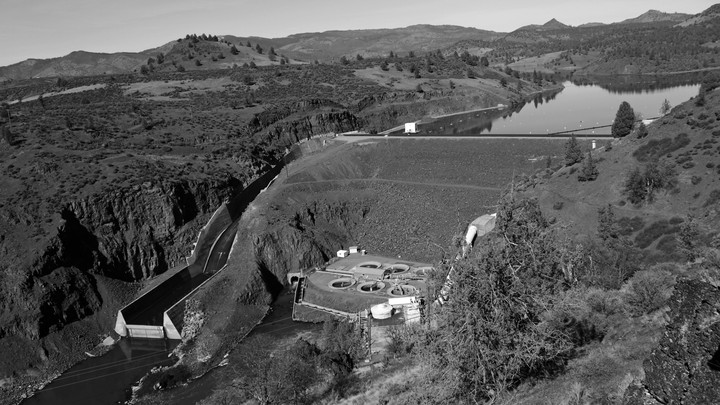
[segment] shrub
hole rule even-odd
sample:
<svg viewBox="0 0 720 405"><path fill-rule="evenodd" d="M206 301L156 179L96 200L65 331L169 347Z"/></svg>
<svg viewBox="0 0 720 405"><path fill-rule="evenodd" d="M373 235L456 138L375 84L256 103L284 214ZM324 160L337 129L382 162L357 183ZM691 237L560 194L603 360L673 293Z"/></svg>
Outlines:
<svg viewBox="0 0 720 405"><path fill-rule="evenodd" d="M627 236L643 228L645 224L644 220L641 216L631 217L633 218L623 217L618 220L618 233L621 235Z"/></svg>
<svg viewBox="0 0 720 405"><path fill-rule="evenodd" d="M716 189L717 190L712 190L709 195L703 206L704 208L715 204L719 201L720 201L720 190Z"/></svg>
<svg viewBox="0 0 720 405"><path fill-rule="evenodd" d="M660 266L657 266L651 269L637 272L628 282L626 288L625 302L632 313L637 316L647 314L663 307L672 294L675 281L675 276L669 271Z"/></svg>
<svg viewBox="0 0 720 405"><path fill-rule="evenodd" d="M663 235L674 234L678 232L681 228L676 224L672 224L667 220L660 220L653 223L641 231L635 238L635 244L638 248L643 249L651 245L656 240Z"/></svg>
<svg viewBox="0 0 720 405"><path fill-rule="evenodd" d="M632 155L640 162L648 162L657 159L662 156L673 152L686 146L690 143L690 139L686 133L682 133L671 139L672 138L653 139L638 148Z"/></svg>

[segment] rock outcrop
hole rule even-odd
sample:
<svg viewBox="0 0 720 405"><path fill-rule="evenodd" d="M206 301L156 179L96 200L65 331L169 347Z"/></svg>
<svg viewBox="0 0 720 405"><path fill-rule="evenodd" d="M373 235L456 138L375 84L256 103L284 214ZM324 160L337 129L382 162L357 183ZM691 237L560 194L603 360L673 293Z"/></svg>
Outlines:
<svg viewBox="0 0 720 405"><path fill-rule="evenodd" d="M62 222L43 249L25 263L15 266L14 277L22 278L21 282L5 281L1 287L3 295L0 299L0 338L11 336L35 340L98 311L103 304L104 298L95 283L95 276L99 275L123 281L138 281L160 274L189 255L199 231L216 208L243 187L239 180L231 178L223 180L214 179L177 181L165 184L145 184L103 195L97 194L71 202L61 210Z"/></svg>
<svg viewBox="0 0 720 405"><path fill-rule="evenodd" d="M673 296L670 301L670 319L659 345L645 362L645 389L661 403L707 404L720 402L720 385L716 383L720 377L720 371L713 370L708 363L720 349L720 289L706 283L695 280L686 280L678 283Z"/></svg>
<svg viewBox="0 0 720 405"><path fill-rule="evenodd" d="M281 288L286 281L287 274L321 265L329 260L338 249L352 241L354 229L369 212L369 206L360 201L329 202L321 200L311 202L298 209L288 225L275 228L255 237L253 243L258 270L267 286L266 291Z"/></svg>

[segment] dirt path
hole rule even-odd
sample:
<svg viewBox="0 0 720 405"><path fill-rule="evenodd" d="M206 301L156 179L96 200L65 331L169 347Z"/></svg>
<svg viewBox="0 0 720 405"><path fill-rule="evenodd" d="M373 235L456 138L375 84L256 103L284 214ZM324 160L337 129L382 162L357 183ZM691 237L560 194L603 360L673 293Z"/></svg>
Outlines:
<svg viewBox="0 0 720 405"><path fill-rule="evenodd" d="M378 182L402 184L425 186L459 188L488 191L502 191L502 188L469 185L463 184L442 183L430 182L423 182L400 180L373 178L354 178L352 179L315 180L311 181L293 182L284 184L283 187L289 187L295 185L322 183L348 183L354 181Z"/></svg>

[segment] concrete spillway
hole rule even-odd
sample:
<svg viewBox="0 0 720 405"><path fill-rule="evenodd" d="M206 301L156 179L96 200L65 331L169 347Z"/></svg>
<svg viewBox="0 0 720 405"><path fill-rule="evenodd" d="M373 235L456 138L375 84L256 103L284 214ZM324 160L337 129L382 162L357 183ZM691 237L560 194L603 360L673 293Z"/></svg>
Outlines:
<svg viewBox="0 0 720 405"><path fill-rule="evenodd" d="M249 204L261 193L266 190L279 175L286 164L313 150L307 141L294 146L284 159L261 176L249 184L230 201L222 205L215 213L200 233L194 250L188 260L188 265L171 271L171 275L119 311L116 318L115 331L122 336L162 339L181 339L181 335L186 301L192 297L195 291L225 268L234 240L239 219Z"/></svg>

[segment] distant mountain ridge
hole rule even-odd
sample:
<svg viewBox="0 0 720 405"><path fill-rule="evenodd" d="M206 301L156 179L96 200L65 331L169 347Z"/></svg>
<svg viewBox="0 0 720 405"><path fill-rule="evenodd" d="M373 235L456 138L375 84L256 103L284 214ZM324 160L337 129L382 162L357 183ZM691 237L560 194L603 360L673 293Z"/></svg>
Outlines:
<svg viewBox="0 0 720 405"><path fill-rule="evenodd" d="M553 30L571 28L571 26L562 23L553 17L552 19L545 23L546 24L538 25L535 24L524 26L515 31L528 30L542 31L545 30Z"/></svg>
<svg viewBox="0 0 720 405"><path fill-rule="evenodd" d="M569 26L554 18L542 25L527 25L507 34L474 28L449 25L431 25L423 24L391 29L343 30L295 34L281 38L239 37L230 35L220 36L225 42L209 50L219 55L223 50L227 51L233 43L239 48L246 43L260 44L266 51L273 47L277 53L296 60L308 62L319 61L338 61L342 56L351 57L358 55L365 57L387 56L390 52L406 54L411 51L419 53L447 49L460 42L467 41L478 41L491 42L499 40L533 43L549 39L535 33L548 33L547 35L569 35L578 28L600 27L607 24L590 23L575 27ZM174 53L173 64L191 59L189 50L179 48L175 40L159 47L140 52L99 53L76 51L62 57L47 59L29 59L19 63L0 68L0 82L38 77L79 76L128 73L139 70L152 57L156 57L160 53ZM656 10L651 10L639 16L614 24L677 22L679 26L686 26L710 20L720 15L720 4L716 4L696 16L680 13L666 13ZM207 65L183 63L185 69L227 68L233 65L254 62L259 65L278 63L261 54L253 54L249 47L239 53L219 61L214 57Z"/></svg>
<svg viewBox="0 0 720 405"><path fill-rule="evenodd" d="M242 37L228 36L223 37L231 41L249 41L267 44L292 57L308 61L337 59L342 56L351 57L359 54L365 57L385 56L391 52L423 52L446 48L457 42L467 39L481 39L489 41L500 38L502 34L487 30L449 25L428 25L424 24L392 29L377 29L338 31L328 31L316 33L306 33L296 34L283 38Z"/></svg>
<svg viewBox="0 0 720 405"><path fill-rule="evenodd" d="M625 20L619 23L621 24L638 23L647 23L667 21L678 22L682 22L693 16L691 14L677 13L667 13L656 10L651 9L637 17Z"/></svg>

